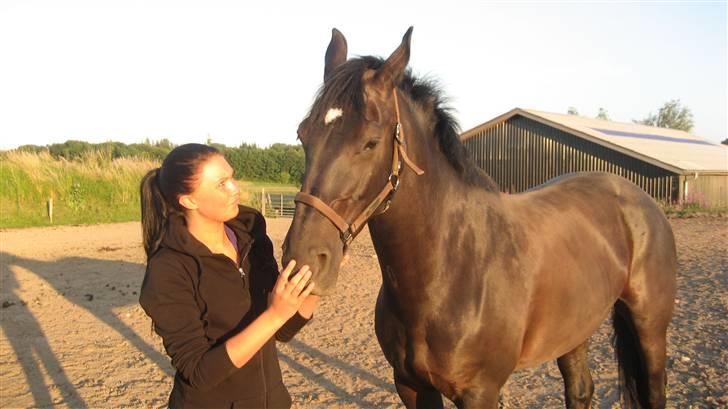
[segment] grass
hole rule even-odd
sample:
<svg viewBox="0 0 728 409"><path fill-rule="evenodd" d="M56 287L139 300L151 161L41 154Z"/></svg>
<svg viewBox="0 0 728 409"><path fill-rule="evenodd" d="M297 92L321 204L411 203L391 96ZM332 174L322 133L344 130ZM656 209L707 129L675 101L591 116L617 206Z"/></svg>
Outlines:
<svg viewBox="0 0 728 409"><path fill-rule="evenodd" d="M108 223L139 220L139 182L147 171L160 165L155 161L139 158L113 158L107 152L97 151L88 153L78 160L55 159L46 152L34 153L9 151L0 153L0 228L16 228L51 225L48 216L47 207L49 198L53 201L53 225ZM239 181L242 191L241 202L253 206L261 190L293 192L299 190L295 186L264 182Z"/></svg>
<svg viewBox="0 0 728 409"><path fill-rule="evenodd" d="M53 201L53 224L78 224L101 223L137 220L139 216L139 181L146 172L159 164L151 160L123 158L113 159L103 151L87 153L79 161L56 160L46 152L33 153L10 151L0 153L0 228L11 228L50 225L47 209L49 198Z"/></svg>
<svg viewBox="0 0 728 409"><path fill-rule="evenodd" d="M298 186L287 184L269 182L257 181L241 181L240 183L241 189L245 189L251 191L255 191L260 192L262 189L279 192L296 192L300 190L300 187Z"/></svg>

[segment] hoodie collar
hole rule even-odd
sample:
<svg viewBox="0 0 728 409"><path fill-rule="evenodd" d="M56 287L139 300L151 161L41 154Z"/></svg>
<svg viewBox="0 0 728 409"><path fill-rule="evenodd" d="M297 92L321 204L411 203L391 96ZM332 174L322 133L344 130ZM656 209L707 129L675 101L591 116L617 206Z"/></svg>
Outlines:
<svg viewBox="0 0 728 409"><path fill-rule="evenodd" d="M190 233L187 227L185 218L180 214L174 213L168 217L167 228L161 246L165 247L194 256L210 256L214 254L201 242ZM236 235L238 242L238 251L239 251L253 242L253 232L256 227L257 219L255 210L248 207L239 205L239 211L236 217L225 222L225 225L231 228Z"/></svg>

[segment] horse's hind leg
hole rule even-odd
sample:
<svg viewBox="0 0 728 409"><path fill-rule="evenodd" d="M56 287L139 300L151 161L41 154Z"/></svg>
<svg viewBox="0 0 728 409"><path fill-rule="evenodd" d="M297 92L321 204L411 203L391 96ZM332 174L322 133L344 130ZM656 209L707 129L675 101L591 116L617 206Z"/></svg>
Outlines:
<svg viewBox="0 0 728 409"><path fill-rule="evenodd" d="M416 386L410 383L405 382L395 373L394 378L396 389L402 401L407 409L443 409L443 403L442 396L439 391L431 387L427 387L420 385Z"/></svg>
<svg viewBox="0 0 728 409"><path fill-rule="evenodd" d="M639 336L643 355L644 356L648 382L648 399L650 403L650 407L654 409L663 408L666 406L666 384L667 380L666 371L666 325L659 323L655 323L648 319L642 319L639 317L635 317L635 327Z"/></svg>
<svg viewBox="0 0 728 409"><path fill-rule="evenodd" d="M614 307L613 324L615 329L617 353L621 373L628 395L625 399L646 408L664 408L666 404L666 357L667 329L671 320L676 290L676 277L677 263L674 242L666 220L654 221L644 241L636 242L630 274L626 288Z"/></svg>
<svg viewBox="0 0 728 409"><path fill-rule="evenodd" d="M626 387L633 397L624 399L629 400L645 408L659 409L666 407L666 332L669 321L671 310L666 308L662 311L655 311L653 304L649 312L643 312L639 306L628 306L625 302L619 301L615 304L614 322L617 338L617 350L618 358L623 375L627 382Z"/></svg>
<svg viewBox="0 0 728 409"><path fill-rule="evenodd" d="M576 348L557 359L558 366L564 380L566 407L570 409L575 408L590 408L591 401L594 390L594 385L589 370L587 358L588 340Z"/></svg>

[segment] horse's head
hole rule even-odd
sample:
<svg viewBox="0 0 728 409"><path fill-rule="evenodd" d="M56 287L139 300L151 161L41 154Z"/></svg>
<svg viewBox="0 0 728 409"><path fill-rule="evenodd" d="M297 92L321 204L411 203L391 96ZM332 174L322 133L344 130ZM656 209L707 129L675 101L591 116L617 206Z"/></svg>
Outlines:
<svg viewBox="0 0 728 409"><path fill-rule="evenodd" d="M409 59L411 26L399 46L386 60L370 57L358 58L347 62L347 44L343 35L334 28L325 57L324 83L309 113L299 126L298 134L305 151L306 165L301 191L296 198L297 204L294 219L283 246L283 263L295 258L298 267L310 265L316 285L314 292L320 295L330 293L337 281L339 266L346 248L369 218L385 210L392 195L398 186L399 172L405 165L418 172L422 172L407 157L400 132L399 109L395 90L403 77Z"/></svg>

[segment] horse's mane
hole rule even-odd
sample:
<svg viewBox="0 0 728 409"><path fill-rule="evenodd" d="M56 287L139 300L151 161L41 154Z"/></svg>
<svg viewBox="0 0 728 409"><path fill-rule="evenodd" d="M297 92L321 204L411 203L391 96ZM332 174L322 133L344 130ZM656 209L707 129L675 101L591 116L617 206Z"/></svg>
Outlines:
<svg viewBox="0 0 728 409"><path fill-rule="evenodd" d="M424 109L431 110L434 121L434 134L437 139L440 149L450 164L467 184L482 187L488 190L499 191L497 184L488 175L475 165L459 138L460 126L451 114L452 109L445 105L447 101L437 82L431 79L415 77L408 67L398 88ZM331 77L323 84L311 108L310 118L317 120L324 117L328 108L335 106L360 112L364 111L364 98L362 84L362 76L367 69L378 69L385 61L379 57L365 56L349 60L335 69Z"/></svg>

